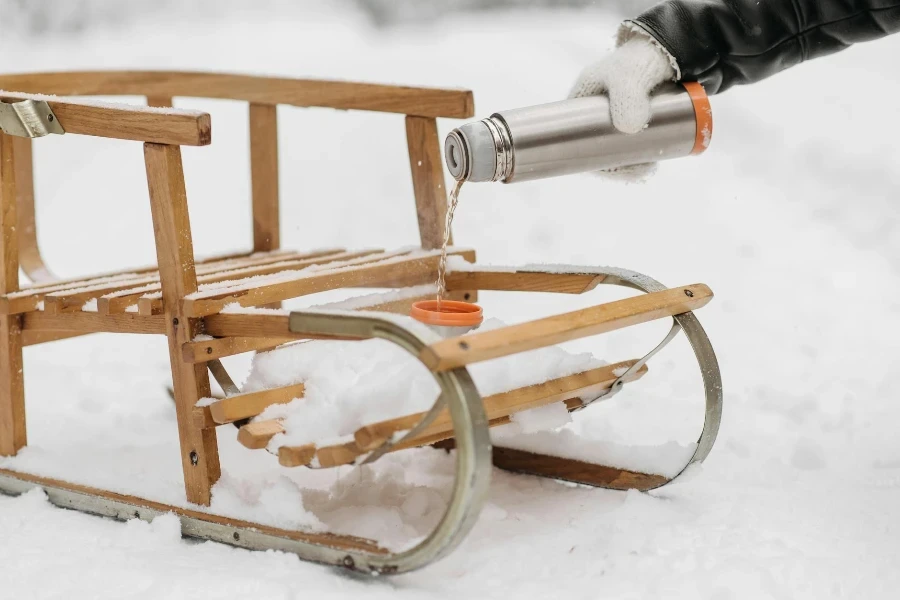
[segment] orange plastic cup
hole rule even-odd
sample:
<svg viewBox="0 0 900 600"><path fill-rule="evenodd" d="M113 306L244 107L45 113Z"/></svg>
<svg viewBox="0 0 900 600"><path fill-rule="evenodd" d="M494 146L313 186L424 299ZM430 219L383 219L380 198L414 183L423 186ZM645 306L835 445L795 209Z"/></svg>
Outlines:
<svg viewBox="0 0 900 600"><path fill-rule="evenodd" d="M410 312L410 316L420 322L424 323L443 336L451 336L460 335L480 325L483 321L483 312L480 306L467 302L448 300L436 301L438 300L423 300L413 304Z"/></svg>

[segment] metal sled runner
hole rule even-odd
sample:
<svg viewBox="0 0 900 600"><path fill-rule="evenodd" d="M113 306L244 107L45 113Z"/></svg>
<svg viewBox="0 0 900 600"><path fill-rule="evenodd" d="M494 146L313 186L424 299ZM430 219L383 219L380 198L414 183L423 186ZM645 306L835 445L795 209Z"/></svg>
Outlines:
<svg viewBox="0 0 900 600"><path fill-rule="evenodd" d="M702 283L670 289L643 275L619 269L590 268L555 271L478 268L473 250L452 250L470 264L447 274L448 297L474 301L479 291L522 291L581 294L604 284L629 287L642 294L564 314L449 339L408 327L396 318L424 296L410 293L354 310L309 310L284 314L249 310L310 294L342 288L410 289L436 280L447 200L435 118L469 118L474 112L471 92L349 83L193 73L143 72L91 72L0 76L0 99L0 259L0 455L13 456L26 445L22 347L98 332L166 335L168 342L186 496L195 510L8 469L0 469L0 491L15 495L40 486L55 505L118 519L151 519L168 511L181 517L183 534L251 549L275 549L295 553L301 558L375 574L401 573L425 566L450 552L473 527L486 495L492 467L608 488L649 490L667 484L671 478L491 445L489 427L505 424L518 412L560 402L575 412L645 376L648 360L680 331L686 335L696 355L705 390L704 427L689 463L705 460L716 438L723 404L720 375L713 349L693 312L712 300L712 292ZM347 443L277 447L278 462L285 467L326 468L374 461L386 453L429 444L455 449L456 478L446 512L430 536L408 550L393 554L371 540L318 532L285 530L219 516L205 510L220 474L217 434L234 435L248 449L266 449L284 426L277 420L253 420L269 406L304 396L303 384L241 394L218 359L245 352L265 351L300 340L380 338L398 345L426 366L442 392L430 411L361 426ZM376 111L404 114L422 249L414 251L330 250L303 252L280 249L276 106L281 105ZM57 280L45 266L37 246L31 164L32 139L55 134L79 134L143 142L158 265L70 280ZM173 97L224 98L249 102L254 250L199 262L194 257L180 146L206 146L211 140L209 115L192 111L78 102L64 96L140 95L155 107L171 107ZM645 356L481 398L466 366L667 317L674 321L668 336ZM197 401L210 396L210 372L220 384L226 396L204 406ZM19 268L33 281L20 287Z"/></svg>

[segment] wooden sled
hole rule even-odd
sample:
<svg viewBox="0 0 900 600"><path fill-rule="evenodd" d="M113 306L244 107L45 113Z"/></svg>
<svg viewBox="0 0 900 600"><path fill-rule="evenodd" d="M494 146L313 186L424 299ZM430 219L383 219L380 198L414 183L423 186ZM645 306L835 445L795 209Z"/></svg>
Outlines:
<svg viewBox="0 0 900 600"><path fill-rule="evenodd" d="M721 378L712 346L692 311L708 303L713 293L702 283L669 289L644 275L613 268L575 268L565 271L479 269L472 249L452 250L472 265L448 274L448 291L453 298L475 300L479 290L585 293L602 284L630 287L643 294L540 320L448 339L402 324L391 313L405 313L422 295L411 294L358 311L311 310L282 314L247 310L318 292L343 288L410 288L435 281L447 200L435 118L468 118L474 114L472 94L465 91L199 73L159 72L88 72L0 76L0 97L0 218L0 455L13 456L27 444L22 357L22 347L98 332L166 335L168 341L186 495L194 510L9 469L0 469L0 491L15 495L40 486L55 505L119 519L149 519L170 511L181 518L183 534L251 549L274 549L297 553L301 558L375 574L401 573L419 568L450 552L473 527L486 495L492 464L504 469L608 488L649 490L670 482L670 478L491 445L488 428L509 422L513 413L561 401L572 412L613 394L647 373L647 360L681 330L693 346L705 388L704 428L689 464L705 460L715 440L722 408ZM304 395L301 384L242 395L225 372L219 358L311 339L359 340L377 337L398 344L427 367L442 391L434 406L426 412L363 426L345 444L278 448L278 460L283 466L324 468L372 461L386 453L417 446L439 444L455 448L456 478L448 508L434 531L421 543L397 554L372 541L335 534L285 530L210 514L211 489L220 476L217 426L238 422L237 439L247 448L264 449L283 426L277 421L250 421L267 407ZM282 105L404 113L421 243L418 251L349 250L293 251L280 249L276 106ZM158 265L61 281L45 266L37 245L31 165L32 138L65 133L143 142ZM64 97L141 95L154 107L169 107L178 96L244 100L249 106L254 250L197 262L194 257L180 147L209 145L211 137L209 114L179 110L160 111L138 106L95 104ZM674 318L673 328L663 342L644 357L481 398L468 372L467 365L664 318ZM197 401L210 396L210 371L224 388L227 397L200 408ZM20 287L19 268L33 281Z"/></svg>

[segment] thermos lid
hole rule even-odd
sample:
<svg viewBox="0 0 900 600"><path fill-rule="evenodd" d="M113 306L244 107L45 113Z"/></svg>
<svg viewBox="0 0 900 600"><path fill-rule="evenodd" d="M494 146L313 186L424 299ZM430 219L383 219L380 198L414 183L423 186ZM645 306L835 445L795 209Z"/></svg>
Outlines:
<svg viewBox="0 0 900 600"><path fill-rule="evenodd" d="M476 121L464 125L452 131L445 140L445 161L451 175L457 180L463 180L475 182L488 182L494 179L496 168L497 153L493 137L487 125L482 121Z"/></svg>
<svg viewBox="0 0 900 600"><path fill-rule="evenodd" d="M438 300L423 300L413 304L410 312L410 316L423 323L430 325L457 327L462 326L473 327L481 324L483 320L483 312L480 306L467 302L448 300L436 301Z"/></svg>

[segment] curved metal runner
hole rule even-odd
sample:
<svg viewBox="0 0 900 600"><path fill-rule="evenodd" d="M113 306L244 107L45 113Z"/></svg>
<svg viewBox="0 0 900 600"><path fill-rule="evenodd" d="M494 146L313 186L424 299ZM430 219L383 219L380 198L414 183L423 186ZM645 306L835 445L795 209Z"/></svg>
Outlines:
<svg viewBox="0 0 900 600"><path fill-rule="evenodd" d="M396 553L387 552L368 541L344 536L279 530L251 523L235 522L210 514L8 470L0 470L0 492L17 495L35 487L43 488L54 505L120 520L139 518L148 521L167 512L174 512L180 518L184 535L256 550L274 549L294 553L305 560L339 566L376 575L402 573L420 568L448 554L463 540L476 521L485 500L492 468L492 451L488 425L481 397L465 367L431 374L442 390L439 399L419 425L423 426L446 405L452 418L456 451L456 475L450 502L440 522L428 537L412 548ZM377 338L395 343L417 357L423 348L440 339L436 334L424 328L413 330L392 316L381 313L360 313L304 311L291 313L290 331L317 337L363 340ZM674 316L676 324L663 341L639 362L643 363L665 345L679 328L684 331L693 349L701 370L706 400L704 426L693 455L677 476L638 489L652 489L678 478L692 463L704 461L714 444L720 424L723 397L719 367L709 339L692 312ZM647 293L665 290L665 286L647 276L623 269L605 268L589 272L606 276L603 283L628 287ZM598 469L610 469L601 465L592 465Z"/></svg>

